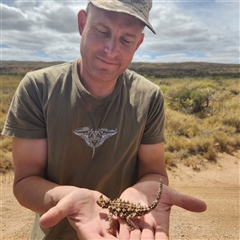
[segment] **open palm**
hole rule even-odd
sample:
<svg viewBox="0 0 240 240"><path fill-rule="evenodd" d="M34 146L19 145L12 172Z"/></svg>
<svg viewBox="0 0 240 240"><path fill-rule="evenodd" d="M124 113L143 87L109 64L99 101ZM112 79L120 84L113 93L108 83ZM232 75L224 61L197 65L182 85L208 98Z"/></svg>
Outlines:
<svg viewBox="0 0 240 240"><path fill-rule="evenodd" d="M92 191L85 189L76 189L66 196L61 199L58 204L41 216L40 221L40 226L47 228L54 226L61 220L66 217L71 225L76 231L79 239L117 239L113 234L108 232L107 229L109 227L107 219L107 212L103 210L96 204L96 200L98 199L101 194L96 191Z"/></svg>
<svg viewBox="0 0 240 240"><path fill-rule="evenodd" d="M176 205L190 211L201 212L206 210L206 204L202 201L198 199L179 193L176 191L165 185L163 185L162 196L157 206L149 213L142 217L134 219L134 223L137 228L132 231L129 231L126 222L120 219L121 227L120 225L119 239L147 239L149 240L154 239L163 239L167 240L169 235L169 225L170 211L172 206ZM130 201L134 203L140 203L145 206L151 204L155 200L159 186L159 183L155 181L147 181L138 183L131 187L125 190L121 196L122 199Z"/></svg>

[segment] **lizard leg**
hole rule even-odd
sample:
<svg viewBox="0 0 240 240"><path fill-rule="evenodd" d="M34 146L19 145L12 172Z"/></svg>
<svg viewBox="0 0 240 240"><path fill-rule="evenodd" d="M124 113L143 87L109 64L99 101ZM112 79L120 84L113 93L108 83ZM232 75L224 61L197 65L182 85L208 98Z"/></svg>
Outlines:
<svg viewBox="0 0 240 240"><path fill-rule="evenodd" d="M136 227L132 220L136 215L136 213L134 213L130 214L130 215L126 217L126 220L129 226L129 231L131 231L135 229Z"/></svg>
<svg viewBox="0 0 240 240"><path fill-rule="evenodd" d="M111 231L113 224L113 215L110 211L108 217L109 224L109 228L106 230Z"/></svg>

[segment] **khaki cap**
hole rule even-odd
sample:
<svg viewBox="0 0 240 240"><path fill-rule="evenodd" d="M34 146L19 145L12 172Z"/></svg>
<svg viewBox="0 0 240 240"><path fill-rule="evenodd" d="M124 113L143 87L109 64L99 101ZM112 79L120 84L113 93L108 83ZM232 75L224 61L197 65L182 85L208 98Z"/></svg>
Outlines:
<svg viewBox="0 0 240 240"><path fill-rule="evenodd" d="M149 18L149 13L152 7L152 0L88 0L88 3L91 3L97 7L105 10L117 12L125 13L135 17L141 21L155 34L156 34L152 26L148 20Z"/></svg>

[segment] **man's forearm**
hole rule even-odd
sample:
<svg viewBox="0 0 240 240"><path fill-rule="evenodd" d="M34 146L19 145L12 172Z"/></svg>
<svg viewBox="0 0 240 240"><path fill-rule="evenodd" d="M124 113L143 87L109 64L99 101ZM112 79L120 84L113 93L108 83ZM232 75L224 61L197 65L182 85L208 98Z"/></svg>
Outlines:
<svg viewBox="0 0 240 240"><path fill-rule="evenodd" d="M168 176L163 175L159 174L155 173L157 174L147 174L141 177L138 182L151 181L155 181L159 182L160 178L162 179L163 183L164 184L168 186L169 182Z"/></svg>
<svg viewBox="0 0 240 240"><path fill-rule="evenodd" d="M57 204L59 200L75 189L77 187L69 186L60 186L56 184L38 176L32 176L25 178L18 182L14 184L13 188L14 194L19 203L23 206L35 212L42 214L49 210L49 209Z"/></svg>

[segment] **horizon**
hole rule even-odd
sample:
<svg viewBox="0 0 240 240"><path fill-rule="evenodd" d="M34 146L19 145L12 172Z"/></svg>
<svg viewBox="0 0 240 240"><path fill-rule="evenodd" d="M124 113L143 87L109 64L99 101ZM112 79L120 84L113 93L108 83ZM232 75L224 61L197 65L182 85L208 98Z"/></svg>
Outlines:
<svg viewBox="0 0 240 240"><path fill-rule="evenodd" d="M208 62L198 61L200 62L195 61L177 62L143 62L145 61L133 62L132 60L131 64L143 63L146 64L185 64L189 63L198 64L211 64L228 65L239 65L239 63L230 63L212 62ZM59 60L48 61L40 60L0 60L0 62L28 62L39 63L37 62L46 63L51 63L58 62L60 63L69 62L69 61ZM73 60L69 60L71 61L75 61Z"/></svg>

